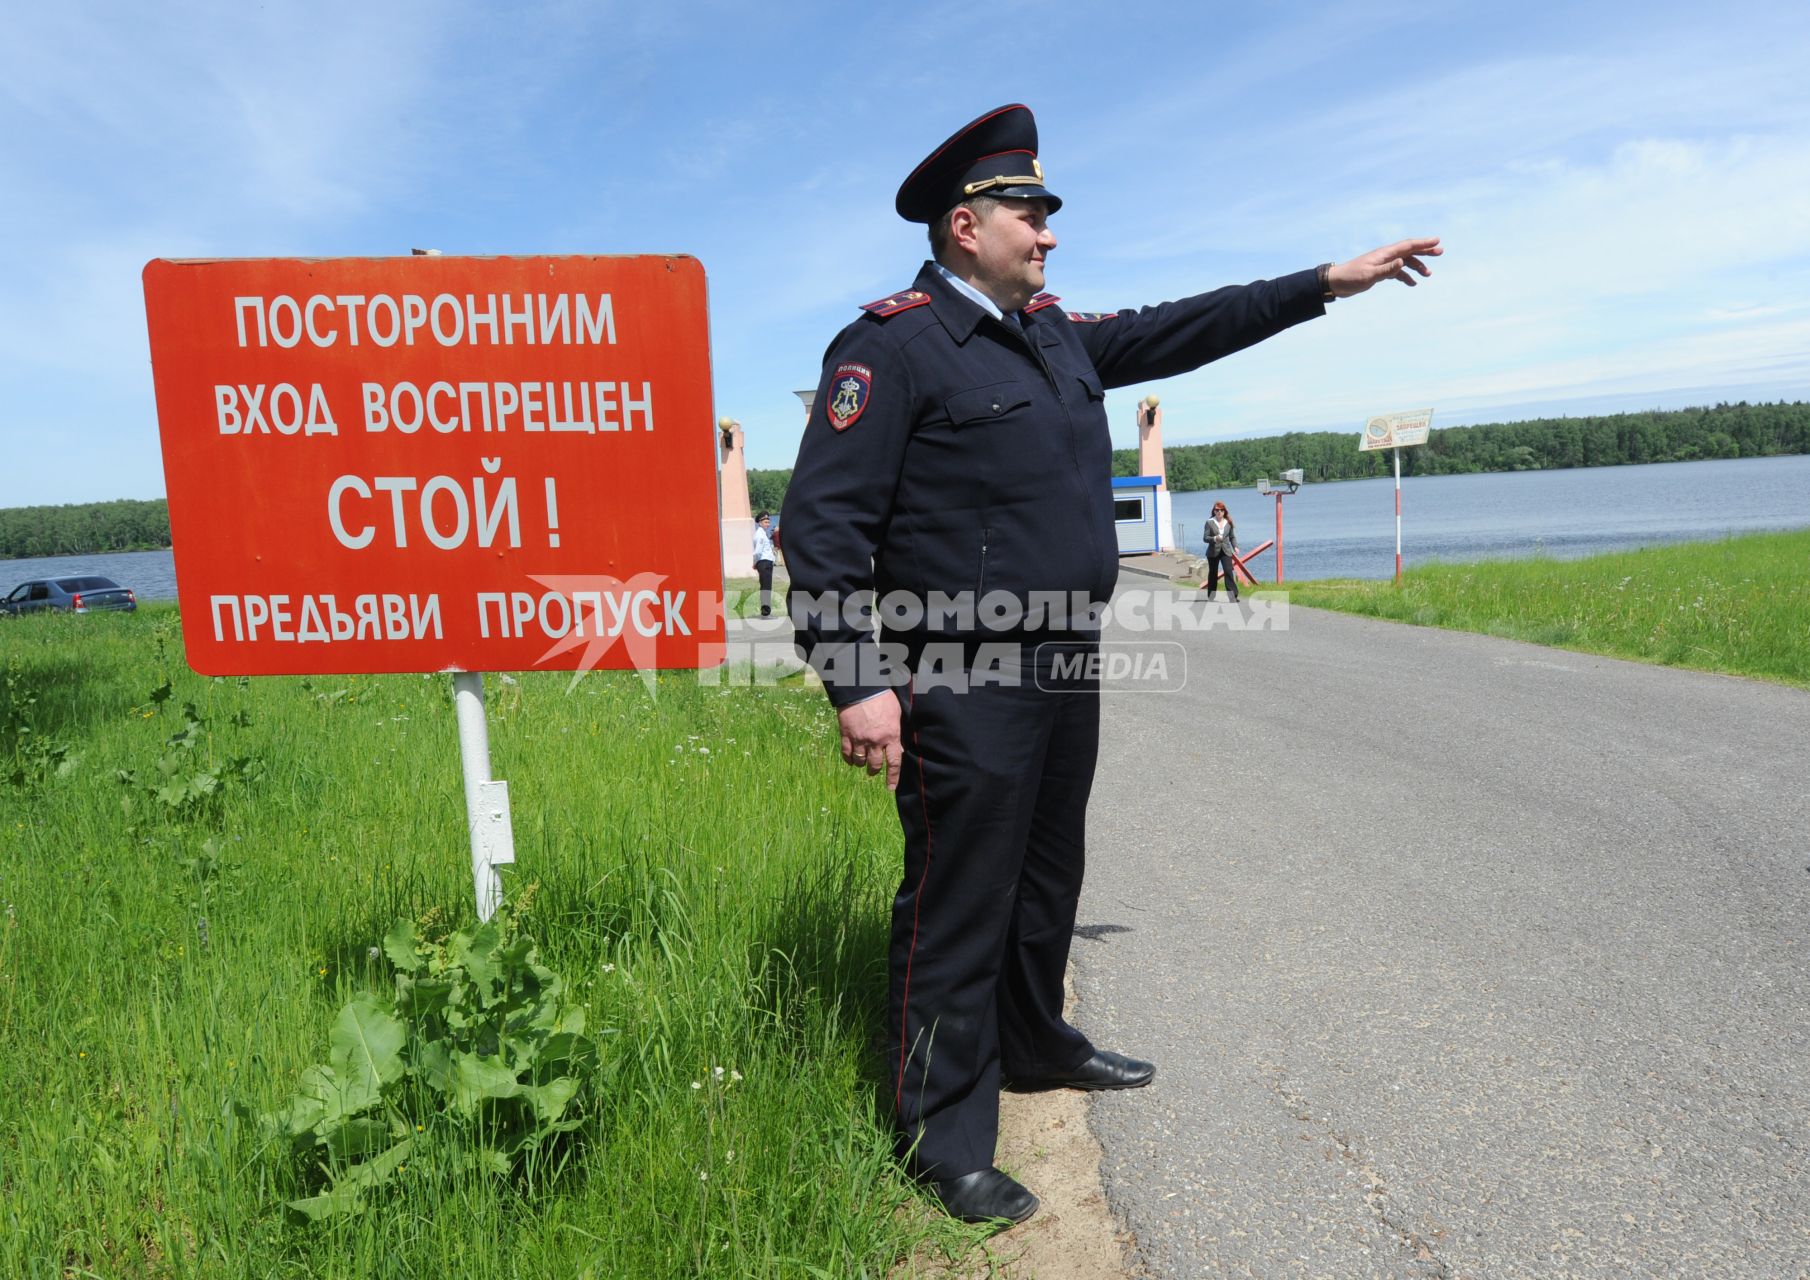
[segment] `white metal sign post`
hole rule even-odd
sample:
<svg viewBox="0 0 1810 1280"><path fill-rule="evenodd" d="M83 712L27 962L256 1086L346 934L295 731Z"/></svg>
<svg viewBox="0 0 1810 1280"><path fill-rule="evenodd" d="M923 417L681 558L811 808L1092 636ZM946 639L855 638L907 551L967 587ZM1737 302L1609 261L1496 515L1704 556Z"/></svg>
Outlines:
<svg viewBox="0 0 1810 1280"><path fill-rule="evenodd" d="M1394 474L1395 538L1395 581L1399 584L1402 574L1402 520L1400 448L1425 444L1429 437L1433 409L1407 411L1373 416L1367 420L1360 438L1360 452L1386 448L1391 449Z"/></svg>
<svg viewBox="0 0 1810 1280"><path fill-rule="evenodd" d="M459 672L452 676L477 912L480 921L488 921L502 900L502 886L497 867L515 862L511 816L506 781L491 779L483 672Z"/></svg>

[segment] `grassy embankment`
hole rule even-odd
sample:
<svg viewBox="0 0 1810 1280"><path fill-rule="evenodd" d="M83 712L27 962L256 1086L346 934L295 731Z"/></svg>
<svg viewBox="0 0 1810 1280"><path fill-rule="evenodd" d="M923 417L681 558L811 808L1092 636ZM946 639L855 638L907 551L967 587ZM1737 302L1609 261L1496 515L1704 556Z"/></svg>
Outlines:
<svg viewBox="0 0 1810 1280"><path fill-rule="evenodd" d="M1430 565L1408 569L1399 588L1390 582L1334 580L1289 584L1290 602L1417 624L1479 632L1596 654L1747 676L1810 688L1810 531L1794 531L1605 554L1577 560L1532 559Z"/></svg>
<svg viewBox="0 0 1810 1280"><path fill-rule="evenodd" d="M547 963L589 1001L591 1029L604 1028L598 1095L572 1159L528 1179L443 1175L379 1195L361 1215L309 1226L288 1221L280 1204L304 1190L287 1151L235 1116L235 1102L268 1112L287 1102L305 1065L325 1060L329 1020L354 993L389 989L388 964L373 951L393 922L432 914L468 927L473 906L453 715L444 676L207 680L183 666L171 608L130 615L0 619L0 905L0 1276L452 1277L878 1276L928 1235L953 1248L976 1238L927 1214L892 1169L872 1043L884 997L884 916L896 873L896 824L883 789L832 762L831 716L820 693L800 686L704 688L691 672L664 676L653 699L633 676L493 678L490 720L496 773L510 782L519 860L511 884L539 883L526 924ZM217 791L171 804L156 789L214 774ZM187 750L167 747L188 702L203 722Z"/></svg>

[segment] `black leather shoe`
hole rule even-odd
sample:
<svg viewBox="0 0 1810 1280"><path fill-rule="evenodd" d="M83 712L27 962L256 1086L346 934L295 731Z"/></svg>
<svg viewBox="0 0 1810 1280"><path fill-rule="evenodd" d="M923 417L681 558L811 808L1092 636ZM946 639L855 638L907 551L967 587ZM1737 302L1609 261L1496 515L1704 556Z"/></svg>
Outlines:
<svg viewBox="0 0 1810 1280"><path fill-rule="evenodd" d="M1154 1064L1105 1050L1096 1050L1092 1056L1072 1071L1062 1076L1041 1078L1013 1078L1007 1086L1016 1092L1031 1092L1068 1088L1087 1090L1104 1090L1138 1088L1149 1084L1154 1079Z"/></svg>
<svg viewBox="0 0 1810 1280"><path fill-rule="evenodd" d="M967 1223L981 1223L1000 1220L1016 1223L1026 1220L1036 1212L1040 1204L1036 1196L1016 1181L996 1168L987 1168L957 1178L931 1181L928 1186L950 1216Z"/></svg>

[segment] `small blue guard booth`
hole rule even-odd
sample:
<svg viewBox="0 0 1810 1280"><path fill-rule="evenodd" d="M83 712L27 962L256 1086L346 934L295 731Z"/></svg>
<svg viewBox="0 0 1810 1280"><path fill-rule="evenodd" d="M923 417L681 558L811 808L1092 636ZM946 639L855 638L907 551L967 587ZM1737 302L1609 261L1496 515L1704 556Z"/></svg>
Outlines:
<svg viewBox="0 0 1810 1280"><path fill-rule="evenodd" d="M1118 551L1121 556L1153 553L1164 548L1163 532L1167 527L1168 495L1159 476L1135 476L1112 478L1114 517Z"/></svg>

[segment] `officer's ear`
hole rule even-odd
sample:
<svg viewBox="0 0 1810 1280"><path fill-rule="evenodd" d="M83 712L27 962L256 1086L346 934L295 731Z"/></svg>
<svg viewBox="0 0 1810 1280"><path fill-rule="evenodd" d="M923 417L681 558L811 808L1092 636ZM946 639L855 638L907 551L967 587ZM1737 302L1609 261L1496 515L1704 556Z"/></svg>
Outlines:
<svg viewBox="0 0 1810 1280"><path fill-rule="evenodd" d="M949 226L948 244L972 255L978 254L978 228L985 220L985 212L966 204L961 204L952 209L948 216Z"/></svg>

